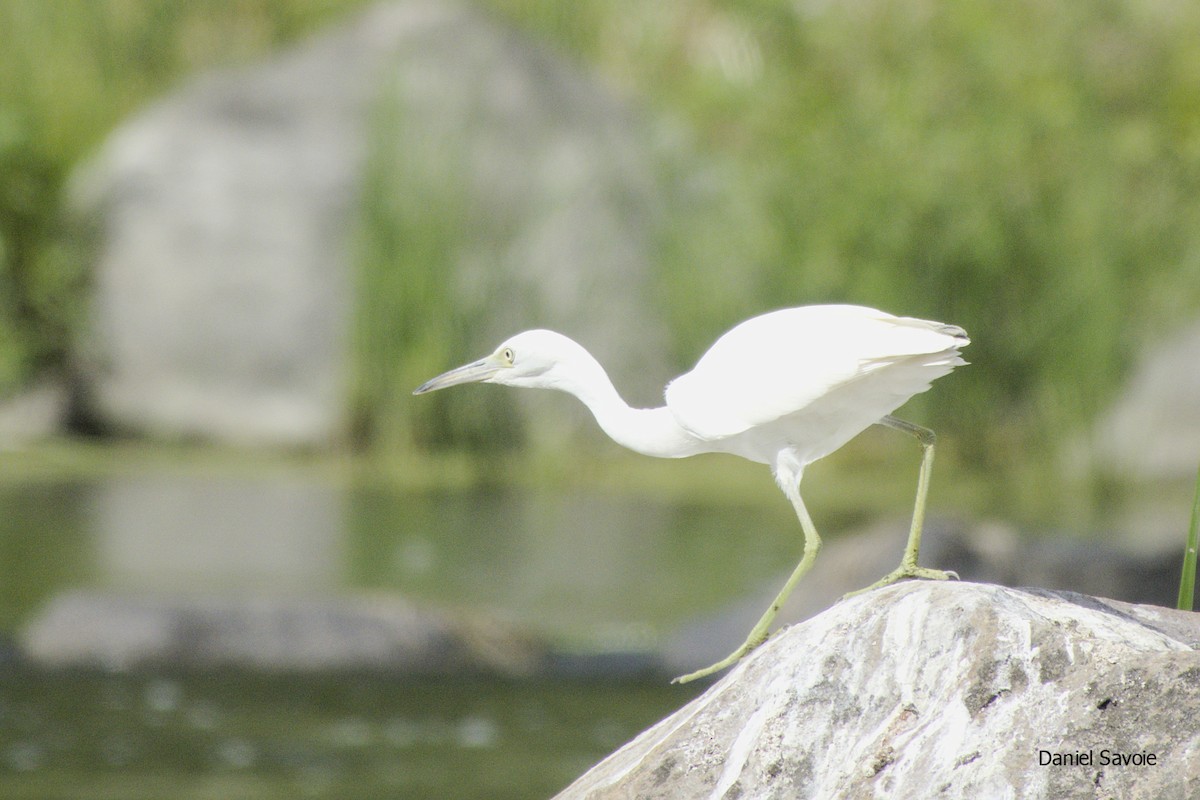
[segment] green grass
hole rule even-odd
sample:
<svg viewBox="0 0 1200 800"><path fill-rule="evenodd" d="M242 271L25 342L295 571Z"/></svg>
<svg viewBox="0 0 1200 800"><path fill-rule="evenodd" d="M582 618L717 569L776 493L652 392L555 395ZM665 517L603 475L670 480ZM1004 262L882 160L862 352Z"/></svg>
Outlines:
<svg viewBox="0 0 1200 800"><path fill-rule="evenodd" d="M358 303L354 319L353 381L351 390L352 440L357 449L384 452L463 449L483 454L507 451L519 440L519 428L504 424L510 408L504 396L486 398L474 392L439 393L414 403L410 392L423 381L467 359L468 343L489 312L484 302L495 294L475 287L476 306L454 297L447 287L459 282L456 274L479 229L472 212L466 136L456 132L430 131L404 104L401 87L385 84L375 108L360 208L357 257ZM481 281L494 277L489 270L481 270Z"/></svg>
<svg viewBox="0 0 1200 800"><path fill-rule="evenodd" d="M1183 563L1177 607L1182 610L1192 611L1193 607L1197 566L1197 552L1200 547L1200 471L1198 471L1197 479L1189 526L1188 536Z"/></svg>

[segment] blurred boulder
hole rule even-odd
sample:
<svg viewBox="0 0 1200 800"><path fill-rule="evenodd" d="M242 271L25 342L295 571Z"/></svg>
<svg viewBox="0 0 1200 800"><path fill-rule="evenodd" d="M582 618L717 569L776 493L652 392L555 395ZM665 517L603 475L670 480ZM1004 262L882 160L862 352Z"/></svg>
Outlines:
<svg viewBox="0 0 1200 800"><path fill-rule="evenodd" d="M1200 701L1200 616L1189 613L1106 601L1071 593L923 581L898 584L853 598L770 639L703 694L605 759L557 796L565 800L616 798L737 798L1116 797L1193 798L1200 796L1200 731L1191 719Z"/></svg>
<svg viewBox="0 0 1200 800"><path fill-rule="evenodd" d="M195 80L123 125L72 183L73 206L96 239L94 316L80 352L83 410L100 429L251 444L322 446L344 435L354 294L354 241L372 131L383 103L404 115L396 151L422 154L429 143L452 140L466 177L463 226L474 242L444 281L445 292L486 316L476 347L492 347L494 336L537 325L562 327L583 339L643 396L661 391L666 333L651 300L659 198L651 135L628 107L572 66L465 5L414 0L374 6L348 24L254 66L218 71Z"/></svg>
<svg viewBox="0 0 1200 800"><path fill-rule="evenodd" d="M18 394L0 399L0 451L18 448L35 441L53 436L61 432L68 415L68 392L63 383L49 379L45 379Z"/></svg>
<svg viewBox="0 0 1200 800"><path fill-rule="evenodd" d="M1154 349L1145 354L1133 370L1126 386L1107 413L1101 416L1095 428L1095 463L1108 474L1153 480L1170 479L1193 480L1200 462L1200 322L1160 342Z"/></svg>

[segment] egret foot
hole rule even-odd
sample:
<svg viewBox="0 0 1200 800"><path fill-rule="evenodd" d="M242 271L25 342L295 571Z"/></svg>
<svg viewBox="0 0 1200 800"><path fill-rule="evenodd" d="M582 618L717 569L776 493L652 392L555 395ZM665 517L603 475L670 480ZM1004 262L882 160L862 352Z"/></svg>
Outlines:
<svg viewBox="0 0 1200 800"><path fill-rule="evenodd" d="M772 603L752 629L744 643L725 658L708 667L673 679L672 683L685 683L714 674L734 664L764 642L770 634L770 626L797 583L811 568L821 546L821 539L799 494L799 472L792 474L785 466L777 466L776 475L786 476L778 482L793 504L805 535L803 556Z"/></svg>
<svg viewBox="0 0 1200 800"><path fill-rule="evenodd" d="M705 668L672 679L671 684L682 684L717 673L734 664L761 644L768 638L769 634L765 633L756 637L752 631L751 637L727 657Z"/></svg>
<svg viewBox="0 0 1200 800"><path fill-rule="evenodd" d="M906 579L939 580L958 580L959 576L955 572L938 570L910 565L901 565L897 569L865 588L845 594L842 599L846 599Z"/></svg>
<svg viewBox="0 0 1200 800"><path fill-rule="evenodd" d="M932 431L894 417L886 416L878 423L910 434L917 438L923 449L923 456L918 478L917 493L909 535L900 565L897 569L865 588L843 595L845 599L906 579L946 580L959 578L956 573L924 568L917 566L929 481L934 455L936 437Z"/></svg>

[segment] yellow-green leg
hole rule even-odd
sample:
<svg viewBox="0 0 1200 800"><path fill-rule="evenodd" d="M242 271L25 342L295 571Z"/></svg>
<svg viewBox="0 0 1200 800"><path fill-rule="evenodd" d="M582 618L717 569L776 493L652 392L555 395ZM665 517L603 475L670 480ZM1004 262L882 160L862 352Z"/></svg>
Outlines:
<svg viewBox="0 0 1200 800"><path fill-rule="evenodd" d="M910 532L901 562L898 568L864 589L849 593L846 598L908 578L939 580L958 579L955 573L921 567L917 566L928 489L933 460L936 437L933 431L894 417L888 416L880 420L880 424L915 436L923 448L923 456L919 474L916 498Z"/></svg>
<svg viewBox="0 0 1200 800"><path fill-rule="evenodd" d="M793 484L789 484L785 490L795 509L804 533L804 549L802 558L774 600L750 632L745 642L724 659L700 670L675 678L672 683L686 683L718 672L732 665L761 644L768 638L770 626L782 606L800 579L810 570L821 546L821 540L800 496L798 480Z"/></svg>

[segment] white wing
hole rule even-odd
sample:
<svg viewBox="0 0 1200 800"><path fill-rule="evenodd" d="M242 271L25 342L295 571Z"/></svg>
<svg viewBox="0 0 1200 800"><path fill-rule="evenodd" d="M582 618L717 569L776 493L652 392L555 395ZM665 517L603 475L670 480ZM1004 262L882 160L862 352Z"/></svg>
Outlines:
<svg viewBox="0 0 1200 800"><path fill-rule="evenodd" d="M961 328L918 319L897 317L875 309L849 305L819 305L780 310L752 318L724 334L689 372L672 381L666 389L666 404L680 425L699 437L710 440L732 436L796 412L834 390L891 364L925 355L924 364L942 369L931 371L927 380L914 384L909 396L925 389L931 380L962 362L956 349L970 342Z"/></svg>

